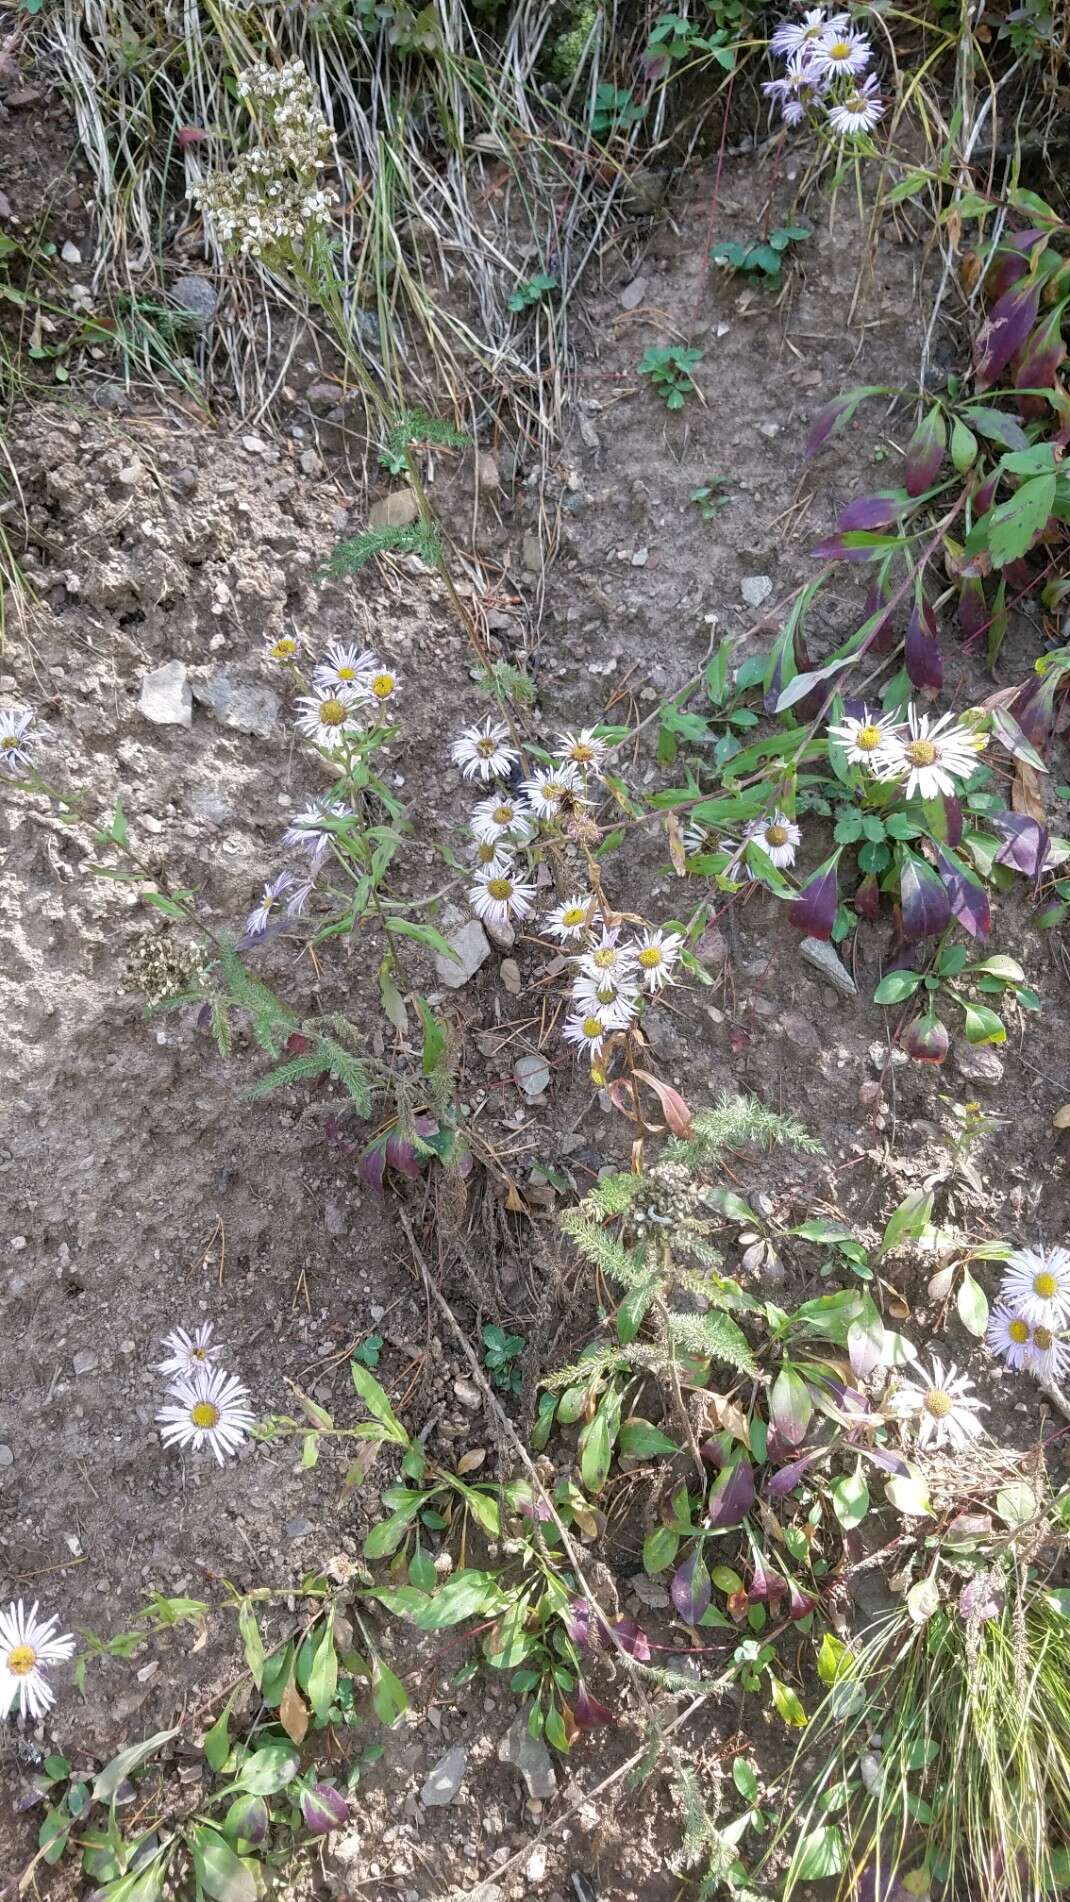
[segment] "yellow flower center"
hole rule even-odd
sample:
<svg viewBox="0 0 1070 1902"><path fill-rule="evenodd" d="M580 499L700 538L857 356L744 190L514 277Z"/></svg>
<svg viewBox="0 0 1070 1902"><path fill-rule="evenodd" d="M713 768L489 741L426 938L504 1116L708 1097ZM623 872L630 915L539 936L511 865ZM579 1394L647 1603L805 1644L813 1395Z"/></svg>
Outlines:
<svg viewBox="0 0 1070 1902"><path fill-rule="evenodd" d="M486 841L478 842L476 854L479 863L488 864L495 858L497 849L495 845Z"/></svg>
<svg viewBox="0 0 1070 1902"><path fill-rule="evenodd" d="M15 1647L8 1653L6 1664L8 1671L16 1677L24 1677L30 1674L36 1665L36 1651L28 1644L22 1644Z"/></svg>
<svg viewBox="0 0 1070 1902"><path fill-rule="evenodd" d="M272 649L272 656L277 659L289 659L296 653L296 642L288 637L283 637L276 642Z"/></svg>
<svg viewBox="0 0 1070 1902"><path fill-rule="evenodd" d="M344 681L350 681L356 678L355 669L349 666L343 666L336 669L338 679Z"/></svg>
<svg viewBox="0 0 1070 1902"><path fill-rule="evenodd" d="M1043 1299L1051 1299L1058 1292L1058 1282L1056 1277L1049 1272L1045 1271L1036 1275L1033 1282L1034 1292Z"/></svg>
<svg viewBox="0 0 1070 1902"><path fill-rule="evenodd" d="M482 759L491 759L498 749L498 742L490 736L483 736L476 743L475 750Z"/></svg>
<svg viewBox="0 0 1070 1902"><path fill-rule="evenodd" d="M595 757L594 749L583 741L577 741L570 747L568 757L575 762L581 764L590 763Z"/></svg>
<svg viewBox="0 0 1070 1902"><path fill-rule="evenodd" d="M487 889L490 896L497 901L506 901L512 896L513 890L512 881L505 877L496 877L488 881Z"/></svg>
<svg viewBox="0 0 1070 1902"><path fill-rule="evenodd" d="M872 723L868 723L858 729L855 742L857 749L867 751L874 750L880 746L881 732L879 727Z"/></svg>
<svg viewBox="0 0 1070 1902"><path fill-rule="evenodd" d="M0 742L0 747L3 750L15 750L20 742L15 735L5 735Z"/></svg>
<svg viewBox="0 0 1070 1902"><path fill-rule="evenodd" d="M1051 1331L1045 1327L1040 1326L1033 1329L1033 1343L1040 1352L1047 1352L1052 1347L1054 1337Z"/></svg>
<svg viewBox="0 0 1070 1902"><path fill-rule="evenodd" d="M584 1018L582 1027L584 1036L589 1039L600 1039L604 1033L604 1027L597 1015Z"/></svg>
<svg viewBox="0 0 1070 1902"><path fill-rule="evenodd" d="M1013 1342L1018 1345L1026 1345L1030 1339L1030 1326L1022 1319L1013 1319L1008 1326L1008 1335Z"/></svg>
<svg viewBox="0 0 1070 1902"><path fill-rule="evenodd" d="M377 699L384 700L390 697L396 687L396 678L390 673L381 673L373 677L370 684L371 692Z"/></svg>
<svg viewBox="0 0 1070 1902"><path fill-rule="evenodd" d="M515 815L514 809L507 805L498 805L491 814L492 822L498 825L507 826L511 823Z"/></svg>
<svg viewBox="0 0 1070 1902"><path fill-rule="evenodd" d="M934 1389L926 1393L924 1401L924 1406L927 1412L934 1418L939 1420L948 1416L953 1411L953 1402L951 1398L944 1390Z"/></svg>
<svg viewBox="0 0 1070 1902"><path fill-rule="evenodd" d="M220 1409L213 1403L206 1400L198 1401L192 1408L190 1416L192 1424L197 1428L203 1430L210 1430L218 1424L220 1417Z"/></svg>
<svg viewBox="0 0 1070 1902"><path fill-rule="evenodd" d="M766 844L776 848L786 845L790 838L786 827L775 823L766 828L765 835Z"/></svg>
<svg viewBox="0 0 1070 1902"><path fill-rule="evenodd" d="M558 803L564 798L565 788L560 782L545 781L541 789L544 798L549 802Z"/></svg>
<svg viewBox="0 0 1070 1902"><path fill-rule="evenodd" d="M586 917L586 907L581 905L567 907L563 913L563 922L565 926L572 928L578 926L583 923Z"/></svg>
<svg viewBox="0 0 1070 1902"><path fill-rule="evenodd" d="M348 708L342 700L332 697L321 703L319 713L320 723L329 728L336 728L344 725L348 715Z"/></svg>
<svg viewBox="0 0 1070 1902"><path fill-rule="evenodd" d="M648 970L656 968L663 962L662 951L656 946L643 947L639 954L638 962L641 967Z"/></svg>
<svg viewBox="0 0 1070 1902"><path fill-rule="evenodd" d="M592 960L597 969L610 970L614 968L617 960L617 954L615 948L611 946L604 946L599 948L593 953Z"/></svg>
<svg viewBox="0 0 1070 1902"><path fill-rule="evenodd" d="M830 59L841 60L848 58L852 50L849 42L841 39L831 43L827 50L827 55Z"/></svg>
<svg viewBox="0 0 1070 1902"><path fill-rule="evenodd" d="M905 756L914 767L926 767L931 765L936 761L938 754L936 746L930 741L923 739L916 739L905 746Z"/></svg>

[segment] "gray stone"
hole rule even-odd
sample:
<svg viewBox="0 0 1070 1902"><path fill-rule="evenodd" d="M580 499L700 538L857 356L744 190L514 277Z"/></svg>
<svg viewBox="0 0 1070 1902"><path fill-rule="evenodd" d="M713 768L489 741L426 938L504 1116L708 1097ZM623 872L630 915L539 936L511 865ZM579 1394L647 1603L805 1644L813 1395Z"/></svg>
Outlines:
<svg viewBox="0 0 1070 1902"><path fill-rule="evenodd" d="M139 703L139 713L153 724L190 726L192 718L192 698L184 663L175 659L146 674L142 679Z"/></svg>
<svg viewBox="0 0 1070 1902"><path fill-rule="evenodd" d="M760 608L773 592L774 584L772 578L766 575L744 577L740 585L740 593L744 602L755 609Z"/></svg>
<svg viewBox="0 0 1070 1902"><path fill-rule="evenodd" d="M312 1523L302 1516L297 1516L287 1521L284 1528L286 1536L289 1540L296 1542L307 1536L313 1529Z"/></svg>
<svg viewBox="0 0 1070 1902"><path fill-rule="evenodd" d="M191 816L203 823L215 826L222 826L234 817L234 807L224 794L212 787L198 787L191 793L189 807Z"/></svg>
<svg viewBox="0 0 1070 1902"><path fill-rule="evenodd" d="M420 514L417 499L411 488L406 487L397 490L373 504L369 512L369 521L372 528L402 527L414 523Z"/></svg>
<svg viewBox="0 0 1070 1902"><path fill-rule="evenodd" d="M538 534L529 529L525 531L522 540L522 546L521 555L523 566L529 573L536 574L541 572L543 565L542 549Z"/></svg>
<svg viewBox="0 0 1070 1902"><path fill-rule="evenodd" d="M189 495L195 494L198 484L198 471L193 467L187 465L176 471L173 479L174 487L180 494Z"/></svg>
<svg viewBox="0 0 1070 1902"><path fill-rule="evenodd" d="M638 276L622 289L619 295L619 301L622 308L627 311L631 311L637 308L642 301L647 287L646 277Z"/></svg>
<svg viewBox="0 0 1070 1902"><path fill-rule="evenodd" d="M68 240L63 243L61 251L61 259L68 264L80 264L82 260L82 252L72 241Z"/></svg>
<svg viewBox="0 0 1070 1902"><path fill-rule="evenodd" d="M466 1752L460 1745L456 1745L447 1752L432 1769L420 1792L420 1800L424 1807L443 1807L452 1803L459 1791L466 1772Z"/></svg>
<svg viewBox="0 0 1070 1902"><path fill-rule="evenodd" d="M11 1448L5 1444L0 1444L0 1467L6 1467L12 1465L14 1460L14 1455Z"/></svg>
<svg viewBox="0 0 1070 1902"><path fill-rule="evenodd" d="M995 1085L1001 1083L1004 1073L1004 1064L992 1048L976 1047L967 1044L955 1047L955 1062L958 1073L965 1080L978 1084Z"/></svg>
<svg viewBox="0 0 1070 1902"><path fill-rule="evenodd" d="M845 997L857 997L857 987L830 942L808 936L802 939L799 948L801 956L822 975L832 988Z"/></svg>
<svg viewBox="0 0 1070 1902"><path fill-rule="evenodd" d="M95 1371L98 1365L98 1356L91 1350L85 1349L79 1351L74 1355L72 1364L75 1375L80 1377Z"/></svg>
<svg viewBox="0 0 1070 1902"><path fill-rule="evenodd" d="M541 1738L533 1738L528 1729L526 1714L521 1712L499 1745L498 1759L516 1770L522 1778L529 1798L547 1801L556 1794L556 1777L547 1747Z"/></svg>
<svg viewBox="0 0 1070 1902"><path fill-rule="evenodd" d="M170 289L170 300L182 311L193 328L201 328L211 321L217 308L218 294L213 284L204 276L192 274L177 278Z"/></svg>
<svg viewBox="0 0 1070 1902"><path fill-rule="evenodd" d="M194 682L193 693L198 703L205 705L225 727L265 738L271 737L277 725L280 709L279 699L271 689L246 682L222 668L207 680Z"/></svg>
<svg viewBox="0 0 1070 1902"><path fill-rule="evenodd" d="M543 1055L533 1053L520 1056L514 1064L514 1079L525 1096L532 1100L543 1095L549 1086L550 1080L550 1067Z"/></svg>
<svg viewBox="0 0 1070 1902"><path fill-rule="evenodd" d="M491 954L491 945L481 924L477 919L471 919L448 934L446 941L456 956L452 959L439 952L435 957L435 972L438 982L448 989L459 989L469 982Z"/></svg>

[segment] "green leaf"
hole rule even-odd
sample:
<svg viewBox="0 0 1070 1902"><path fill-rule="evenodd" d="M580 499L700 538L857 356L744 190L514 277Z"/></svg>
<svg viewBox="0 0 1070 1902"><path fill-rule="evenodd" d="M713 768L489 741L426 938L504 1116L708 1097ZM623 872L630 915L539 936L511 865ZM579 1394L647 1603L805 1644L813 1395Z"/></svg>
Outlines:
<svg viewBox="0 0 1070 1902"><path fill-rule="evenodd" d="M373 1418L383 1429L384 1437L396 1444L408 1447L410 1436L396 1415L384 1390L368 1369L353 1361L351 1365L351 1375L355 1389Z"/></svg>
<svg viewBox="0 0 1070 1902"><path fill-rule="evenodd" d="M595 1414L580 1436L580 1473L584 1486L593 1494L600 1492L608 1478L616 1436L622 1397L611 1389L601 1398Z"/></svg>
<svg viewBox="0 0 1070 1902"><path fill-rule="evenodd" d="M830 1489L835 1513L840 1525L848 1530L860 1524L869 1509L870 1496L863 1477L862 1463L860 1458L856 1463L854 1473L835 1480Z"/></svg>
<svg viewBox="0 0 1070 1902"><path fill-rule="evenodd" d="M950 452L953 465L958 473L963 474L971 467L977 456L978 444L976 436L957 416L953 421L950 442Z"/></svg>
<svg viewBox="0 0 1070 1902"><path fill-rule="evenodd" d="M420 924L391 914L386 916L384 921L388 931L419 942L449 960L459 962L459 955L441 934L432 925Z"/></svg>
<svg viewBox="0 0 1070 1902"><path fill-rule="evenodd" d="M224 1838L204 1824L195 1827L190 1838L197 1878L204 1891L217 1902L257 1902L257 1886L253 1877Z"/></svg>
<svg viewBox="0 0 1070 1902"><path fill-rule="evenodd" d="M956 1299L957 1311L964 1327L977 1338L983 1337L987 1327L989 1315L989 1303L984 1290L971 1274L967 1266L963 1272Z"/></svg>
<svg viewBox="0 0 1070 1902"><path fill-rule="evenodd" d="M277 1793L294 1780L300 1767L300 1757L297 1748L292 1743L279 1739L269 1741L258 1747L242 1766L235 1778L236 1786L250 1795L266 1797Z"/></svg>
<svg viewBox="0 0 1070 1902"><path fill-rule="evenodd" d="M139 1743L129 1747L118 1754L99 1772L93 1784L92 1794L95 1801L109 1802L121 1784L126 1780L145 1762L179 1734L179 1726L156 1733Z"/></svg>
<svg viewBox="0 0 1070 1902"><path fill-rule="evenodd" d="M889 1479L885 1491L889 1503L899 1512L907 1517L931 1516L932 1508L925 1480L917 1473L906 1475L896 1475Z"/></svg>
<svg viewBox="0 0 1070 1902"><path fill-rule="evenodd" d="M1000 1044L1005 1042L1007 1035L1005 1027L997 1014L987 1007L974 1004L960 999L964 1011L966 1036L970 1043L977 1045Z"/></svg>
<svg viewBox="0 0 1070 1902"><path fill-rule="evenodd" d="M823 1636L817 1659L817 1671L821 1682L828 1686L832 1686L842 1677L847 1675L851 1669L852 1654L848 1645L838 1638L830 1631L826 1631Z"/></svg>
<svg viewBox="0 0 1070 1902"><path fill-rule="evenodd" d="M939 1608L940 1602L939 1590L933 1577L927 1576L913 1584L906 1594L905 1602L912 1621L917 1624L923 1624L929 1620Z"/></svg>
<svg viewBox="0 0 1070 1902"><path fill-rule="evenodd" d="M253 1606L249 1600L243 1600L239 1608L239 1631L242 1641L246 1663L258 1690L262 1686L265 1658L265 1651Z"/></svg>
<svg viewBox="0 0 1070 1902"><path fill-rule="evenodd" d="M757 1800L759 1793L759 1784L753 1768L743 1757L738 1756L733 1759L732 1771L733 1781L738 1792L745 1800L752 1803Z"/></svg>
<svg viewBox="0 0 1070 1902"><path fill-rule="evenodd" d="M409 1708L409 1699L404 1685L377 1654L372 1660L372 1701L376 1716L387 1727L393 1726Z"/></svg>
<svg viewBox="0 0 1070 1902"><path fill-rule="evenodd" d="M1050 472L1024 481L1015 494L989 511L971 531L966 542L966 552L971 555L987 549L994 567L998 569L1024 556L1033 545L1053 511L1056 489L1056 475Z"/></svg>
<svg viewBox="0 0 1070 1902"><path fill-rule="evenodd" d="M217 1772L221 1770L230 1752L229 1721L233 1696L237 1693L232 1693L216 1721L205 1735L201 1747L211 1769Z"/></svg>
<svg viewBox="0 0 1070 1902"><path fill-rule="evenodd" d="M885 194L883 202L887 205L895 205L915 196L925 188L930 181L928 173L921 171L915 171L907 175L902 179Z"/></svg>
<svg viewBox="0 0 1070 1902"><path fill-rule="evenodd" d="M532 1649L533 1640L526 1630L528 1611L528 1598L523 1594L510 1606L483 1640L484 1655L493 1668L512 1670L522 1663Z"/></svg>
<svg viewBox="0 0 1070 1902"><path fill-rule="evenodd" d="M622 1302L618 1310L616 1323L618 1340L623 1345L630 1344L636 1337L658 1289L659 1282L657 1275L652 1274L648 1280L631 1291Z"/></svg>
<svg viewBox="0 0 1070 1902"><path fill-rule="evenodd" d="M657 1526L644 1539L642 1554L644 1568L648 1575L653 1575L665 1569L674 1562L680 1543L679 1535L669 1527Z"/></svg>
<svg viewBox="0 0 1070 1902"><path fill-rule="evenodd" d="M445 1581L413 1621L422 1629L430 1631L449 1628L473 1616L483 1616L501 1609L506 1601L492 1574L472 1569L463 1569Z"/></svg>
<svg viewBox="0 0 1070 1902"><path fill-rule="evenodd" d="M619 1434L619 1450L624 1455L641 1458L662 1455L671 1457L680 1451L678 1444L652 1424L636 1415L622 1423Z"/></svg>
<svg viewBox="0 0 1070 1902"><path fill-rule="evenodd" d="M907 1195L890 1217L878 1252L882 1255L897 1247L904 1240L915 1239L923 1233L931 1217L934 1199L933 1193L914 1190Z"/></svg>
<svg viewBox="0 0 1070 1902"><path fill-rule="evenodd" d="M769 1685L774 1706L784 1722L791 1727L803 1728L807 1722L806 1713L797 1693L770 1672Z"/></svg>
<svg viewBox="0 0 1070 1902"><path fill-rule="evenodd" d="M1025 972L1015 959L997 953L970 967L972 974L983 973L1000 978L1004 982L1019 984L1025 982Z"/></svg>
<svg viewBox="0 0 1070 1902"><path fill-rule="evenodd" d="M308 1697L315 1716L320 1719L325 1718L334 1700L338 1678L337 1656L334 1639L334 1626L333 1613L328 1613L316 1645L307 1687Z"/></svg>
<svg viewBox="0 0 1070 1902"><path fill-rule="evenodd" d="M922 981L922 974L903 970L894 970L886 975L878 984L874 993L874 1001L880 1004L895 1004L903 1001L913 995Z"/></svg>
<svg viewBox="0 0 1070 1902"><path fill-rule="evenodd" d="M834 1824L825 1824L808 1832L797 1844L788 1873L786 1886L793 1886L798 1883L819 1880L840 1874L846 1865L847 1849L842 1830Z"/></svg>
<svg viewBox="0 0 1070 1902"><path fill-rule="evenodd" d="M446 1048L446 1031L444 1026L434 1014L424 998L418 996L416 1001L424 1032L421 1066L423 1076L431 1076L439 1066Z"/></svg>
<svg viewBox="0 0 1070 1902"><path fill-rule="evenodd" d="M128 831L126 819L121 797L117 796L113 819L108 834L109 839L120 846L126 846L128 842Z"/></svg>

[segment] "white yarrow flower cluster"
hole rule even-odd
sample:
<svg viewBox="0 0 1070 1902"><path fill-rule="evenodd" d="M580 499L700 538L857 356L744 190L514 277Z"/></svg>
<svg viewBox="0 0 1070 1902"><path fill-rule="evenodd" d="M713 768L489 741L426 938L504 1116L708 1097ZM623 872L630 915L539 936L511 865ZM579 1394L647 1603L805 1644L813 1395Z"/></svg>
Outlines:
<svg viewBox="0 0 1070 1902"><path fill-rule="evenodd" d="M311 78L300 60L276 70L262 64L248 70L238 82L238 95L248 102L258 125L261 143L240 155L229 168L212 172L204 181L192 187L192 195L200 210L208 216L222 245L254 258L290 247L299 248L326 229L338 195L319 181L330 146L330 129L318 103Z"/></svg>
<svg viewBox="0 0 1070 1902"><path fill-rule="evenodd" d="M167 1402L155 1416L164 1446L198 1451L206 1444L221 1467L227 1457L237 1453L255 1420L247 1404L247 1389L234 1377L215 1364L222 1350L211 1344L213 1325L203 1322L192 1335L182 1327L175 1330L162 1342L168 1354L158 1370L168 1377Z"/></svg>
<svg viewBox="0 0 1070 1902"><path fill-rule="evenodd" d="M55 1692L48 1681L47 1672L52 1666L70 1659L76 1646L70 1634L57 1635L58 1619L39 1619L37 1600L27 1611L22 1600L10 1604L0 1614L0 1717L8 1717L16 1706L20 1717L36 1721L45 1716L55 1700Z"/></svg>
<svg viewBox="0 0 1070 1902"><path fill-rule="evenodd" d="M848 759L882 782L900 781L906 798L918 796L924 799L957 795L960 782L969 779L977 765L978 755L987 743L986 735L956 720L951 712L935 718L909 706L903 722L888 716L875 716L864 707L861 718L845 717L841 723L828 728L829 737L845 747Z"/></svg>
<svg viewBox="0 0 1070 1902"><path fill-rule="evenodd" d="M1014 1371L1024 1371L1045 1382L1061 1383L1070 1371L1070 1250L1055 1248L1048 1251L1024 1248L1008 1257L998 1300L991 1313L986 1337L991 1350Z"/></svg>
<svg viewBox="0 0 1070 1902"><path fill-rule="evenodd" d="M791 127L800 124L809 114L841 138L871 132L885 112L876 75L864 76L872 58L872 45L865 35L851 27L847 11L827 15L824 6L808 9L800 21L785 21L773 32L769 50L784 61L783 74L762 84L765 95L780 105L782 120Z"/></svg>

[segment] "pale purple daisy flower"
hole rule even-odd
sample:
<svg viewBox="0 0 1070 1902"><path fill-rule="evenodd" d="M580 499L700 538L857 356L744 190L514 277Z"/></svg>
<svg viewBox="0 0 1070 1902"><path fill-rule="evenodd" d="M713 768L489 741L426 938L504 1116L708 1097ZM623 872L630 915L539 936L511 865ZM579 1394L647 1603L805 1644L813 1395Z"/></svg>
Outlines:
<svg viewBox="0 0 1070 1902"><path fill-rule="evenodd" d="M264 886L259 903L247 917L245 927L246 934L251 937L261 936L266 932L274 914L280 907L284 896L295 884L294 875L285 871L277 875L275 879Z"/></svg>
<svg viewBox="0 0 1070 1902"><path fill-rule="evenodd" d="M288 847L297 847L307 854L311 871L318 871L330 853L332 839L336 836L329 822L354 817L353 809L336 798L328 797L318 801L297 814L283 835L282 843Z"/></svg>
<svg viewBox="0 0 1070 1902"><path fill-rule="evenodd" d="M57 1618L38 1619L38 1601L26 1612L21 1599L0 1613L0 1717L6 1717L17 1702L20 1717L36 1720L44 1717L55 1700L55 1695L44 1674L48 1668L71 1657L75 1648L74 1638L68 1634L57 1636Z"/></svg>
<svg viewBox="0 0 1070 1902"><path fill-rule="evenodd" d="M836 14L826 19L824 7L807 9L801 22L784 21L775 30L770 41L770 51L781 56L803 53L814 47L819 40L830 31L840 31L848 25L849 17L847 13Z"/></svg>
<svg viewBox="0 0 1070 1902"><path fill-rule="evenodd" d="M830 77L840 74L855 75L865 70L872 57L871 43L866 36L850 28L827 30L815 44L809 60L817 74Z"/></svg>
<svg viewBox="0 0 1070 1902"><path fill-rule="evenodd" d="M886 109L878 94L878 81L875 75L870 75L862 84L851 89L845 98L833 105L828 106L828 118L831 128L843 137L873 130Z"/></svg>
<svg viewBox="0 0 1070 1902"><path fill-rule="evenodd" d="M381 664L376 654L370 650L361 651L354 645L337 641L328 645L321 660L314 669L312 683L315 688L332 690L340 687L346 690L363 694L367 690L370 677L378 671Z"/></svg>
<svg viewBox="0 0 1070 1902"><path fill-rule="evenodd" d="M31 711L15 709L1 709L0 714L0 770L14 776L33 765L32 752L36 737L30 733L35 717Z"/></svg>
<svg viewBox="0 0 1070 1902"><path fill-rule="evenodd" d="M211 1369L199 1373L188 1380L177 1380L170 1389L170 1403L155 1415L164 1446L190 1447L196 1452L206 1442L221 1467L226 1456L237 1452L254 1422L254 1416L246 1404L247 1390L238 1380L221 1369Z"/></svg>
<svg viewBox="0 0 1070 1902"><path fill-rule="evenodd" d="M310 878L297 884L292 891L287 901L285 909L287 918L294 918L302 915L305 911L314 888L314 881Z"/></svg>
<svg viewBox="0 0 1070 1902"><path fill-rule="evenodd" d="M199 1324L192 1335L183 1327L176 1328L163 1339L162 1344L168 1352L168 1358L156 1368L162 1375L188 1378L220 1357L223 1351L221 1346L211 1344L214 1329L211 1321Z"/></svg>

